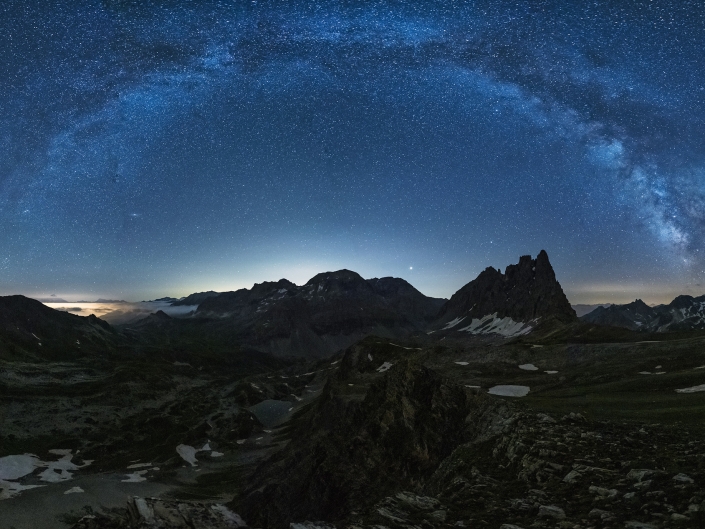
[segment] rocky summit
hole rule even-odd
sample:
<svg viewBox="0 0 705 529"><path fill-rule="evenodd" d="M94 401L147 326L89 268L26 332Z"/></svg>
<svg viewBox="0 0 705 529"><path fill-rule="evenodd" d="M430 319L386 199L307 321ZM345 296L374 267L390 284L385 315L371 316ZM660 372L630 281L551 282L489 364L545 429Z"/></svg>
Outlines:
<svg viewBox="0 0 705 529"><path fill-rule="evenodd" d="M471 334L499 334L510 336L528 333L541 319L553 319L563 322L571 322L577 318L557 279L546 252L542 250L534 260L528 255L522 256L517 264L507 266L504 273L489 266L475 279L456 292L440 311L435 324L436 330L464 331Z"/></svg>

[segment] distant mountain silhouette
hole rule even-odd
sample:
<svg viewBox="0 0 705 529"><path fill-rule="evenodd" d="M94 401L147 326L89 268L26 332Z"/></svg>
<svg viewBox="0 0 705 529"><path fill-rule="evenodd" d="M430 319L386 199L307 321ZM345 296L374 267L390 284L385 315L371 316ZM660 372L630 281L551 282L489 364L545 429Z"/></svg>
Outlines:
<svg viewBox="0 0 705 529"><path fill-rule="evenodd" d="M204 300L197 309L195 317L212 319L214 327L227 327L241 343L278 355L325 356L347 347L364 336L375 334L390 337L405 336L413 332L423 330L434 317L445 300L425 296L404 280L392 277L366 280L348 269L318 274L301 287L285 279L257 284L253 288L223 293Z"/></svg>
<svg viewBox="0 0 705 529"><path fill-rule="evenodd" d="M173 306L183 306L198 305L207 299L219 295L219 293L214 291L209 291L205 292L194 293L182 299L175 301L170 304Z"/></svg>
<svg viewBox="0 0 705 529"><path fill-rule="evenodd" d="M582 321L603 325L610 325L634 330L664 332L669 331L683 331L701 329L705 329L705 296L695 297L687 295L682 295L675 298L670 304L651 307L639 299L628 304L597 308L593 311L581 317Z"/></svg>
<svg viewBox="0 0 705 529"><path fill-rule="evenodd" d="M53 359L71 358L89 352L105 352L106 347L116 340L116 336L109 324L92 315L85 317L77 316L64 311L55 310L36 300L19 295L0 297L0 357L29 357Z"/></svg>

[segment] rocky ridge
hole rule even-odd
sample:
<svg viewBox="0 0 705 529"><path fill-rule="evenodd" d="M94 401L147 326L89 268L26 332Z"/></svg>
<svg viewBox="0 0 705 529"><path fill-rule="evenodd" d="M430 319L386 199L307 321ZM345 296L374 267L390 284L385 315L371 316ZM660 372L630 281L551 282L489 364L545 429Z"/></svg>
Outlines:
<svg viewBox="0 0 705 529"><path fill-rule="evenodd" d="M392 337L399 337L423 330L435 316L444 301L425 296L405 281L397 278L365 279L355 272L342 270L318 274L301 287L285 279L279 281L256 284L252 288L219 294L202 301L193 318L208 320L207 324L216 333L229 332L238 343L279 356L328 356L371 334Z"/></svg>
<svg viewBox="0 0 705 529"><path fill-rule="evenodd" d="M675 298L670 304L651 307L639 299L624 305L612 305L608 307L600 307L581 317L581 320L590 323L620 327L636 331L643 331L660 332L698 330L705 329L705 296L695 297L682 295Z"/></svg>

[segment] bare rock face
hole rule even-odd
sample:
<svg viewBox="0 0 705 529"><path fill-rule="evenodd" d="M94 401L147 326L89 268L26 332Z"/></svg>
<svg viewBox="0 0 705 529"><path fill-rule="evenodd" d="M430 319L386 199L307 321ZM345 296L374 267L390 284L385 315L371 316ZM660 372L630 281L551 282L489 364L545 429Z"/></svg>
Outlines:
<svg viewBox="0 0 705 529"><path fill-rule="evenodd" d="M393 493L401 487L414 487L426 480L461 441L469 405L467 396L461 387L450 384L433 372L417 364L402 360L385 372L368 375L376 378L362 400L351 398L346 391L352 381L357 384L366 376L349 369L341 379L329 381L319 402L300 421L287 447L256 470L240 505L230 507L241 512L251 525L272 528L286 528L292 520L340 520L355 510L373 505L381 495Z"/></svg>
<svg viewBox="0 0 705 529"><path fill-rule="evenodd" d="M516 322L527 322L545 317L553 317L564 322L570 322L577 318L556 277L546 252L542 250L534 260L528 255L521 257L518 264L506 266L505 274L489 266L475 279L456 292L440 311L436 324L438 326L447 325L451 320L463 318L467 322L494 314L498 318L510 318Z"/></svg>

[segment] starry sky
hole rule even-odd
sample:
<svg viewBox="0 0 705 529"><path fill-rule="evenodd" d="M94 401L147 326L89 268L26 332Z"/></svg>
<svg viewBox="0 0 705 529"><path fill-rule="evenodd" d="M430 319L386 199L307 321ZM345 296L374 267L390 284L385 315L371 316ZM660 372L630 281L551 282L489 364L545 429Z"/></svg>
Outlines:
<svg viewBox="0 0 705 529"><path fill-rule="evenodd" d="M320 271L349 268L367 277L402 276L427 295L448 297L487 266L502 267L545 248L571 303L667 301L679 293L705 294L705 8L701 1L400 1L392 2L314 1L165 1L41 2L7 0L0 7L0 293L80 299L104 297L134 300L206 290L230 290L284 277L301 284Z"/></svg>

